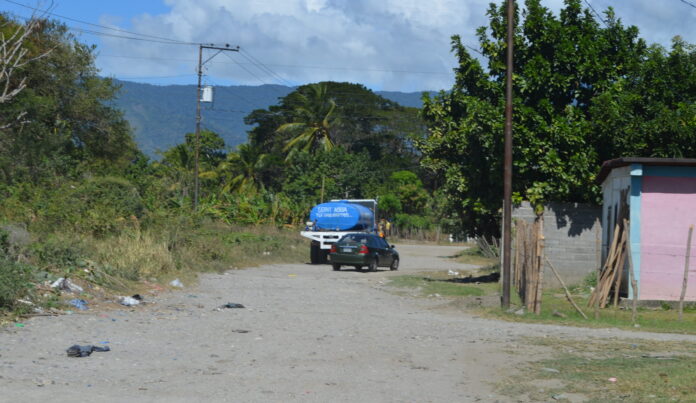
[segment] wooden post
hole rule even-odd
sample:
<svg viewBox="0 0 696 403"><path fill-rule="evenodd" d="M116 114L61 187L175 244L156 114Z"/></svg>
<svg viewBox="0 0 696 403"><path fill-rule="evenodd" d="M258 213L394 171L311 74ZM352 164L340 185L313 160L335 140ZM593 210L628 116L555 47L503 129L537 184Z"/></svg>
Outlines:
<svg viewBox="0 0 696 403"><path fill-rule="evenodd" d="M555 268L551 263L547 257L545 257L546 262L551 269L553 273L563 288L567 299L576 310L581 314L583 318L587 320L588 318L580 308L574 301L568 289Z"/></svg>
<svg viewBox="0 0 696 403"><path fill-rule="evenodd" d="M694 225L689 226L685 259L685 264L683 282L682 287L679 304L678 320L681 321L683 317L683 306L686 292L687 288L689 267L690 254L691 250L691 243Z"/></svg>
<svg viewBox="0 0 696 403"><path fill-rule="evenodd" d="M541 305L543 285L543 276L544 266L543 262L544 256L544 234L543 230L544 222L543 212L538 218L538 224L536 256L536 260L535 264L537 269L536 284L536 289L534 305L534 311L536 315L539 315L541 311Z"/></svg>
<svg viewBox="0 0 696 403"><path fill-rule="evenodd" d="M632 258L631 244L630 239L630 223L625 219L625 226L627 233L628 231L627 250L630 280L632 289L632 322L635 326L636 321L636 317L638 294L637 281L634 270Z"/></svg>
<svg viewBox="0 0 696 403"><path fill-rule="evenodd" d="M519 289L520 267L521 267L520 262L521 250L520 252L521 244L521 229L520 222L521 220L517 220L515 223L515 258L513 268L514 272L513 274L515 291L519 294Z"/></svg>

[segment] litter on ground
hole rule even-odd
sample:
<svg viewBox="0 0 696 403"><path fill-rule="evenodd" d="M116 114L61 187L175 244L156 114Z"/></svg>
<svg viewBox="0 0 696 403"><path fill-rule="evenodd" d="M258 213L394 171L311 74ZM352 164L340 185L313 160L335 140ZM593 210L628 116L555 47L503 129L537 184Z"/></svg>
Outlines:
<svg viewBox="0 0 696 403"><path fill-rule="evenodd" d="M51 286L53 288L57 288L57 289L77 294L84 292L84 289L80 286L76 284L69 279L61 277L52 283Z"/></svg>
<svg viewBox="0 0 696 403"><path fill-rule="evenodd" d="M82 345L73 345L66 350L68 357L85 357L89 356L94 352L105 352L110 351L109 346L101 347L90 345L80 346Z"/></svg>
<svg viewBox="0 0 696 403"><path fill-rule="evenodd" d="M232 309L245 308L244 304L243 306L242 304L229 302L223 305L222 305L215 309L217 311L219 311L223 309Z"/></svg>
<svg viewBox="0 0 696 403"><path fill-rule="evenodd" d="M87 310L88 308L87 306L88 302L82 299L73 299L67 302L70 304L80 310Z"/></svg>
<svg viewBox="0 0 696 403"><path fill-rule="evenodd" d="M133 297L124 296L120 296L122 297L119 297L119 302L121 305L128 306L134 306L140 304L139 300Z"/></svg>

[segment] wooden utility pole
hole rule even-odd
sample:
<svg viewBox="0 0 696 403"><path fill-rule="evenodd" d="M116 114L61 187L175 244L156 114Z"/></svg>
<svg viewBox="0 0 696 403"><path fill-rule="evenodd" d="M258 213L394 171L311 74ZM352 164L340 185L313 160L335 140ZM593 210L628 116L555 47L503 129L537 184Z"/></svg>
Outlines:
<svg viewBox="0 0 696 403"><path fill-rule="evenodd" d="M324 201L325 182L325 175L322 175L321 195L320 202L323 203Z"/></svg>
<svg viewBox="0 0 696 403"><path fill-rule="evenodd" d="M211 44L207 45L199 44L199 53L197 74L198 78L197 85L196 121L195 136L195 148L194 187L194 195L193 206L194 210L197 210L199 199L199 166L200 144L201 105L201 93L202 69L205 64L223 51L232 51L239 52L239 47L238 46L234 48L227 44L223 47L218 47ZM206 60L202 61L203 49L210 49L217 50L219 51Z"/></svg>
<svg viewBox="0 0 696 403"><path fill-rule="evenodd" d="M504 130L504 183L503 216L503 293L501 301L503 309L507 309L510 305L511 265L511 218L512 208L511 204L512 188L512 114L513 110L512 101L513 48L514 12L515 0L508 0L507 17L507 60L506 83L505 129Z"/></svg>

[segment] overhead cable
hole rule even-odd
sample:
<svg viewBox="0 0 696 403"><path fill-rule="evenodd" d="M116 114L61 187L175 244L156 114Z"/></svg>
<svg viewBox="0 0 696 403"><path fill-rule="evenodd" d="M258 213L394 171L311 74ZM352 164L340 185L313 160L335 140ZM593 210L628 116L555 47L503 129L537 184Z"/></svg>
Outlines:
<svg viewBox="0 0 696 403"><path fill-rule="evenodd" d="M5 0L6 2L46 14L66 20L83 24L101 28L132 35L140 36L146 38L155 39L159 41L165 41L173 44L188 45L198 45L198 43L188 42L157 36L129 31L89 22L65 16L54 13L49 11L34 7L11 0Z"/></svg>

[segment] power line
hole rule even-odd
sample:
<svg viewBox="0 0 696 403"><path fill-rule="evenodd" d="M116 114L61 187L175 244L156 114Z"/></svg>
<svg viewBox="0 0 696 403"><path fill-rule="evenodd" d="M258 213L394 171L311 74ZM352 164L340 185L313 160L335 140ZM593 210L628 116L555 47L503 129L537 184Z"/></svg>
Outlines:
<svg viewBox="0 0 696 403"><path fill-rule="evenodd" d="M182 42L168 39L159 40L157 39L151 39L144 37L120 35L116 34L71 26L66 24L65 26L68 30L85 34L98 36L109 37L146 42L174 45L183 45L187 46L200 45L197 43ZM6 13L14 17L26 21L30 21L32 18L19 15L15 13ZM4 0L9 1L11 0Z"/></svg>
<svg viewBox="0 0 696 403"><path fill-rule="evenodd" d="M6 2L46 14L63 19L87 25L101 28L132 35L140 36L147 38L155 39L159 41L163 41L170 42L174 44L189 45L197 45L199 43L187 42L151 35L134 32L111 27L93 23L69 17L61 15L45 10L34 7L11 0L5 0Z"/></svg>
<svg viewBox="0 0 696 403"><path fill-rule="evenodd" d="M196 46L200 44L196 43L179 42L168 40L160 40L137 37L138 36L129 36L114 34L98 31L68 26L67 27L69 30L96 36L108 37L131 40L154 43L174 45Z"/></svg>
<svg viewBox="0 0 696 403"><path fill-rule="evenodd" d="M419 71L400 70L380 69L357 68L351 67L322 66L310 65L300 65L278 64L266 63L265 66L297 68L305 68L323 70L334 70L357 71L380 72L384 72L400 74L429 75L451 75L451 72ZM192 59L180 58L168 58L144 56L115 55L111 54L100 54L99 57L125 58L130 59L139 59L152 60L171 61L194 62L196 61ZM233 61L236 65L253 65L252 63L248 63ZM209 62L209 64L231 64L228 62ZM292 83L290 86L294 86Z"/></svg>
<svg viewBox="0 0 696 403"><path fill-rule="evenodd" d="M607 23L601 16L594 8L589 2L588 0L583 0L585 3L591 10L600 21L602 21L605 26L607 26Z"/></svg>
<svg viewBox="0 0 696 403"><path fill-rule="evenodd" d="M265 70L266 72L282 81L291 86L293 84L276 73L263 63L244 50L240 54L255 65L255 66L263 71Z"/></svg>
<svg viewBox="0 0 696 403"><path fill-rule="evenodd" d="M133 77L110 77L112 78L123 81L132 80L139 80L154 79L175 78L186 77L195 76L195 74L191 73L193 74L181 74L177 75L161 76L155 76Z"/></svg>
<svg viewBox="0 0 696 403"><path fill-rule="evenodd" d="M691 1L683 0L679 0L683 3L691 7L696 9L696 5L690 2Z"/></svg>
<svg viewBox="0 0 696 403"><path fill-rule="evenodd" d="M256 107L253 103L246 98L242 96L237 94L233 91L231 91L230 94L246 103L252 108L251 110ZM219 85L218 85L212 77L208 76L206 76L206 80L210 80L211 84L217 87L221 86ZM216 110L213 104L213 108L207 108L204 110ZM245 111L247 112L242 112L245 113L249 113L249 111ZM243 111L238 111L241 112Z"/></svg>
<svg viewBox="0 0 696 403"><path fill-rule="evenodd" d="M225 54L232 62L240 67L244 70L250 75L255 78L260 82L263 84L269 84L250 70L232 58L232 56L228 54Z"/></svg>

